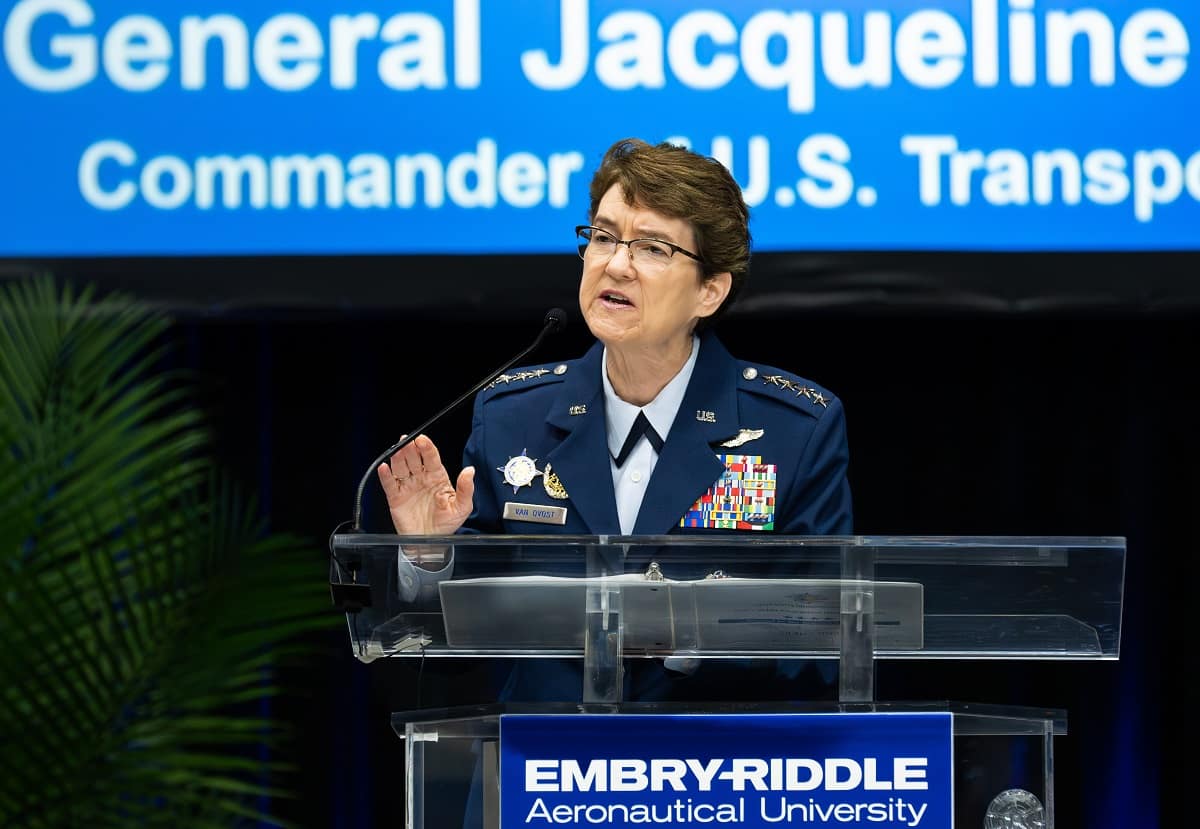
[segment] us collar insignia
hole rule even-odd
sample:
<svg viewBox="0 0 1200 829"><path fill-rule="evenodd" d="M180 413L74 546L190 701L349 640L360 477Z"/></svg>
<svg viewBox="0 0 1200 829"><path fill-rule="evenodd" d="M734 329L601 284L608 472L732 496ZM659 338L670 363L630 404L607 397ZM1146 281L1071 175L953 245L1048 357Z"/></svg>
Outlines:
<svg viewBox="0 0 1200 829"><path fill-rule="evenodd" d="M764 433L764 429L740 429L738 435L721 443L720 446L725 447L738 447L750 441L760 438Z"/></svg>
<svg viewBox="0 0 1200 829"><path fill-rule="evenodd" d="M548 462L544 470L543 481L544 489L551 498L560 499L565 499L569 497L567 492L556 474L552 472L551 466Z"/></svg>
<svg viewBox="0 0 1200 829"><path fill-rule="evenodd" d="M512 486L515 494L521 486L530 486L535 478L544 473L536 468L536 459L531 459L526 455L527 450L523 449L521 454L510 458L504 466L496 468L503 473L505 483Z"/></svg>

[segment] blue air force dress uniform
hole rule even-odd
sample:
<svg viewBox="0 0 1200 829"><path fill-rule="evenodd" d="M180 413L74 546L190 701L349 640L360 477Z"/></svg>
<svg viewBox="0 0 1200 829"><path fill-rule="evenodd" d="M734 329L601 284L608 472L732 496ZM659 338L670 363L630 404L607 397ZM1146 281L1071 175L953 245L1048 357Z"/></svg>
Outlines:
<svg viewBox="0 0 1200 829"><path fill-rule="evenodd" d="M692 371L643 491L635 520L619 507L610 452L614 446L606 412L603 344L596 343L580 360L515 370L500 377L476 396L472 432L464 451L464 464L476 467L474 510L461 531L482 533L592 535L739 534L765 532L794 535L846 535L852 532L851 498L847 475L848 453L844 412L837 398L818 385L775 368L734 359L712 332L701 335ZM798 663L773 667L763 676L740 671L737 665L706 666L685 681L656 661L636 660L626 673L625 699L718 699L761 681L776 683L803 670L828 674L824 665L803 667ZM579 663L569 660L520 660L499 682L501 701L577 700L582 684ZM816 687L829 687L830 674L813 679ZM796 699L811 695L795 687Z"/></svg>
<svg viewBox="0 0 1200 829"><path fill-rule="evenodd" d="M692 375L646 485L631 534L642 535L766 532L797 535L839 535L851 533L852 519L845 420L840 401L818 385L775 368L735 360L712 333L702 334ZM547 533L590 535L622 533L612 473L602 373L603 346L597 342L581 360L518 370L501 376L478 395L463 463L476 466L474 510L463 528L467 531L516 534Z"/></svg>

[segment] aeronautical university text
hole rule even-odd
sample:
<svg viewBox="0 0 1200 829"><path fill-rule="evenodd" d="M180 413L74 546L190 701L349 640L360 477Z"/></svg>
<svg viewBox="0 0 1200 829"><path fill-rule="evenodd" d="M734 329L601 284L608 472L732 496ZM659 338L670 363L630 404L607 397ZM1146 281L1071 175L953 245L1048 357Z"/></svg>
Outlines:
<svg viewBox="0 0 1200 829"><path fill-rule="evenodd" d="M574 825L701 824L754 825L779 823L872 824L919 827L929 806L917 794L908 796L894 792L928 792L927 757L895 757L882 763L876 758L831 757L820 759L796 757L744 758L699 759L691 758L607 758L582 762L571 759L527 759L524 764L525 793L537 793L524 818L526 825ZM612 802L611 793L645 793L644 802ZM842 801L837 796L879 791L880 798ZM563 795L588 792L594 798L586 803ZM654 798L657 792L681 793L672 799Z"/></svg>

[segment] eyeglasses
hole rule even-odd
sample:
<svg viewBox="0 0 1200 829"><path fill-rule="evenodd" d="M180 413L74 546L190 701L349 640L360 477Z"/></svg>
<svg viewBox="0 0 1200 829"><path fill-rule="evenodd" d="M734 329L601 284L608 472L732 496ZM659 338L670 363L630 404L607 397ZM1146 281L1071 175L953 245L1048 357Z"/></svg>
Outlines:
<svg viewBox="0 0 1200 829"><path fill-rule="evenodd" d="M610 233L594 226L576 226L579 256L586 260L589 256L599 259L606 259L613 256L620 245L627 246L631 260L635 267L648 271L665 269L676 252L703 264L701 257L675 244L658 239L648 238L629 240L622 240Z"/></svg>

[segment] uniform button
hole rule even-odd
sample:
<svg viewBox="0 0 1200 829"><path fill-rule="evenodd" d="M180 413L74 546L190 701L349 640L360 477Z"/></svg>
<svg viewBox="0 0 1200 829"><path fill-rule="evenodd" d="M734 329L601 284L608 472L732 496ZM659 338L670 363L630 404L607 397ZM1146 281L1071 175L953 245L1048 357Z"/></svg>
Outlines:
<svg viewBox="0 0 1200 829"><path fill-rule="evenodd" d="M642 479L642 473L639 471L633 471L630 476L630 479L635 483L639 483Z"/></svg>

